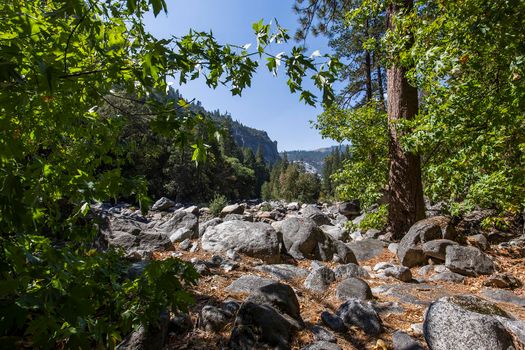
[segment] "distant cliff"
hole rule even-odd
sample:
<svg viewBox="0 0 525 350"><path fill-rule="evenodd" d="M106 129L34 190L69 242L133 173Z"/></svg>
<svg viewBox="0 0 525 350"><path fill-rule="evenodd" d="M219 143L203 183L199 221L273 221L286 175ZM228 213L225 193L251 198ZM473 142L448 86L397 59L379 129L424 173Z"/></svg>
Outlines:
<svg viewBox="0 0 525 350"><path fill-rule="evenodd" d="M273 164L280 158L277 146L277 142L270 139L266 131L256 129L246 126L235 120L227 113L222 113L218 110L214 111L207 111L202 105L200 101L191 102L190 108L196 112L206 115L221 124L228 124L235 142L239 147L250 148L255 155L260 147L266 162ZM169 89L169 97L177 101L183 97L178 90Z"/></svg>
<svg viewBox="0 0 525 350"><path fill-rule="evenodd" d="M342 150L345 150L346 146L342 145L340 146L335 146L323 148L312 150L298 150L282 152L279 154L282 156L286 155L289 161L292 162L300 161L306 163L310 165L317 170L317 173L321 173L324 165L324 161L327 156L331 154L334 149L338 147Z"/></svg>

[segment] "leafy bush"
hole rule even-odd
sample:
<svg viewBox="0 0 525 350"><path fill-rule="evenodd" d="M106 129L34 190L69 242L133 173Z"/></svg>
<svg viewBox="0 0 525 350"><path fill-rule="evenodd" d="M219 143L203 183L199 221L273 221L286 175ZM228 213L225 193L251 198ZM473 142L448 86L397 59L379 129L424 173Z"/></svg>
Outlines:
<svg viewBox="0 0 525 350"><path fill-rule="evenodd" d="M345 225L347 229L352 231L358 229L362 231L366 231L369 229L376 229L381 230L385 229L387 223L388 209L388 205L381 205L375 210L367 213L362 221L357 225L354 224L350 221Z"/></svg>
<svg viewBox="0 0 525 350"><path fill-rule="evenodd" d="M264 204L260 206L260 210L265 212L269 212L273 210L273 207L268 203L264 203Z"/></svg>
<svg viewBox="0 0 525 350"><path fill-rule="evenodd" d="M196 283L198 275L192 266L177 259L150 262L139 277L132 279L127 278L130 262L122 258L121 254L112 250L102 253L92 249L68 244L59 248L53 245L51 240L39 236L28 235L10 239L1 238L2 267L0 271L4 279L0 283L0 337L3 345L15 347L15 343L20 341L29 342L32 346L46 348L55 346L73 348L113 347L133 328L143 324L156 323L161 312L165 310L172 311L185 310L192 301L191 295L183 288Z"/></svg>
<svg viewBox="0 0 525 350"><path fill-rule="evenodd" d="M213 199L209 204L209 208L211 213L216 216L218 216L221 212L224 207L228 204L228 200L227 199L224 195L216 194Z"/></svg>

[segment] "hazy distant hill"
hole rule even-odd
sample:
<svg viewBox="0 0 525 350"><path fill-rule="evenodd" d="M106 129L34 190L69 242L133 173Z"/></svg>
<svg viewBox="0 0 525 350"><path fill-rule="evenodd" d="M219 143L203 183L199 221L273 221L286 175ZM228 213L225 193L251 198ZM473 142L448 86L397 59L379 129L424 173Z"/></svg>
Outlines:
<svg viewBox="0 0 525 350"><path fill-rule="evenodd" d="M277 142L270 139L266 131L256 129L246 126L235 120L227 113L222 113L218 110L214 111L207 111L202 105L200 101L197 101L191 104L190 108L197 112L210 116L213 119L220 123L227 121L231 128L231 132L236 144L241 147L251 148L255 155L259 147L261 147L265 161L271 164L275 163L279 159L279 155L277 147ZM177 100L183 97L178 90L171 89L169 93L170 97Z"/></svg>
<svg viewBox="0 0 525 350"><path fill-rule="evenodd" d="M280 152L281 157L286 153L289 161L301 161L309 164L315 168L319 174L321 173L323 168L324 160L334 149L338 147L342 150L346 149L346 145L342 145L338 146L334 146L312 150L298 150L292 151Z"/></svg>

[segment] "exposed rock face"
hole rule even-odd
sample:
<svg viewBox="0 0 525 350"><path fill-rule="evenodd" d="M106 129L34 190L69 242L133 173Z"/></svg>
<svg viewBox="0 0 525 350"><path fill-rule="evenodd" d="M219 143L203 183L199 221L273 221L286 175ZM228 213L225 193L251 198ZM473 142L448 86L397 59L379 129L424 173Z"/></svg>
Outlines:
<svg viewBox="0 0 525 350"><path fill-rule="evenodd" d="M310 219L298 218L288 218L274 225L282 234L285 247L289 254L298 259L309 259L327 261L332 259L334 254L335 249L333 243L333 239L321 231L314 221Z"/></svg>
<svg viewBox="0 0 525 350"><path fill-rule="evenodd" d="M495 268L493 261L486 255L477 248L473 247L453 246L455 245L446 247L446 257L445 266L452 271L463 275L472 276L492 274L494 272Z"/></svg>
<svg viewBox="0 0 525 350"><path fill-rule="evenodd" d="M445 297L431 304L426 313L424 325L424 335L430 350L447 350L451 349L462 350L480 349L495 350L509 350L514 348L511 334L505 328L497 319L496 316L507 317L505 313L496 306L480 298L473 296L456 296L452 297Z"/></svg>
<svg viewBox="0 0 525 350"><path fill-rule="evenodd" d="M268 263L276 263L280 261L280 238L271 225L264 223L254 223L242 221L228 221L212 227L208 227L201 239L202 248L205 250L218 253L227 251L231 249L251 257L259 258Z"/></svg>

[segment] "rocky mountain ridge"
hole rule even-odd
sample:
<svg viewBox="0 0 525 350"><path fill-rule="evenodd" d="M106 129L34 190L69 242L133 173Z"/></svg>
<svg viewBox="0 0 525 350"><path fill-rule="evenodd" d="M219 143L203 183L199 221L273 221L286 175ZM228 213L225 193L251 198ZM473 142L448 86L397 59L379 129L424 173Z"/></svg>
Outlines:
<svg viewBox="0 0 525 350"><path fill-rule="evenodd" d="M231 133L237 146L245 148L250 148L255 155L260 148L267 163L273 164L280 158L277 147L277 141L271 140L266 131L253 128L246 126L239 122L233 119L229 113L221 113L219 110L211 111L206 110L202 105L200 101L195 101L190 103L189 108L195 112L203 115L207 115L217 122L222 125L226 125L231 129ZM170 89L168 97L176 101L184 97L182 97L178 90Z"/></svg>
<svg viewBox="0 0 525 350"><path fill-rule="evenodd" d="M476 212L459 222L442 215L435 215L416 223L399 243L391 242L379 230L349 231L345 222L359 223L363 216L356 203L340 203L330 206L277 202L232 204L224 208L219 217L212 217L207 208L185 207L164 198L157 202L146 217L128 206L99 206L94 210L108 222L102 232L107 244L123 248L135 263L135 274L151 260L177 257L193 264L202 277L198 285L190 288L197 302L188 313L177 314L165 319L165 326L131 334L118 348L124 349L151 348L186 349L405 349L447 350L452 349L521 349L525 344L525 293L523 289L525 237L496 232L488 233L478 229L484 212Z"/></svg>

